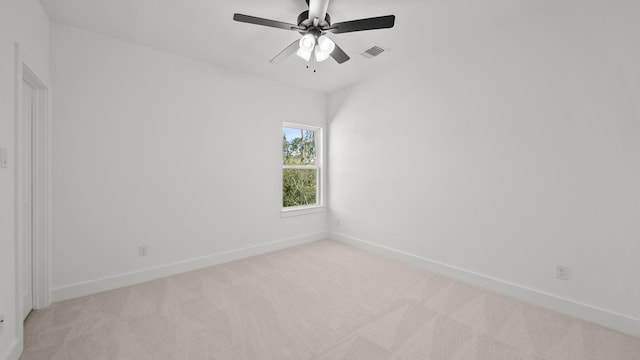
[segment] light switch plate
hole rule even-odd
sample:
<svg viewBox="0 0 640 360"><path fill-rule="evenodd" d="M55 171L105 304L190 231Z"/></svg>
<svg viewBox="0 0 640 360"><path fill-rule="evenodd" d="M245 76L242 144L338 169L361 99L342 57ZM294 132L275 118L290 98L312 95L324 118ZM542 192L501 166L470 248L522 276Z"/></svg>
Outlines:
<svg viewBox="0 0 640 360"><path fill-rule="evenodd" d="M8 166L8 160L7 149L3 147L0 147L0 168L7 168Z"/></svg>

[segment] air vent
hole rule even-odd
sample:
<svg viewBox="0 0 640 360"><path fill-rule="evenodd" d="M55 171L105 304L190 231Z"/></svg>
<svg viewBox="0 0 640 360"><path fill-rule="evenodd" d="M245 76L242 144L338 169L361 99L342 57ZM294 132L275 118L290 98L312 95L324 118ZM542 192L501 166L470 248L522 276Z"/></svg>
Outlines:
<svg viewBox="0 0 640 360"><path fill-rule="evenodd" d="M366 58L370 59L378 56L384 52L389 50L376 45L362 52L361 55Z"/></svg>

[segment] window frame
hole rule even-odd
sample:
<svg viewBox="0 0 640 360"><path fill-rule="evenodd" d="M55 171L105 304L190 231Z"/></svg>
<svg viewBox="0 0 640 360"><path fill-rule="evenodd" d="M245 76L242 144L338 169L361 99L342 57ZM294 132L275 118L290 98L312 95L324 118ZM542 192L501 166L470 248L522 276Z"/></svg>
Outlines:
<svg viewBox="0 0 640 360"><path fill-rule="evenodd" d="M302 215L316 213L324 211L324 203L323 199L324 191L323 156L324 152L323 133L323 128L319 126L287 122L282 122L280 130L281 137L283 128L291 128L314 131L314 135L316 154L316 158L315 165L284 165L284 152L280 148L281 158L281 170L280 175L281 183L280 192L281 216L285 217ZM316 203L308 205L294 206L284 207L282 203L283 199L283 175L285 169L307 169L316 171Z"/></svg>

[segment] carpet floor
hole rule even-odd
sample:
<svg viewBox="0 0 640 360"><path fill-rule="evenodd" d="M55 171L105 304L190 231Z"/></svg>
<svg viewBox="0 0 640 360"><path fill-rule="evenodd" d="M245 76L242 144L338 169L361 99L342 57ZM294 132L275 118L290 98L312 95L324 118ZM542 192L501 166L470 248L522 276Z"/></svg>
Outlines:
<svg viewBox="0 0 640 360"><path fill-rule="evenodd" d="M325 240L123 288L53 304L47 309L32 312L25 323L25 348L21 360L148 360L216 360L220 359L311 360L347 359L354 360L402 359L461 360L640 360L640 340L597 325L534 306L390 259L332 241Z"/></svg>

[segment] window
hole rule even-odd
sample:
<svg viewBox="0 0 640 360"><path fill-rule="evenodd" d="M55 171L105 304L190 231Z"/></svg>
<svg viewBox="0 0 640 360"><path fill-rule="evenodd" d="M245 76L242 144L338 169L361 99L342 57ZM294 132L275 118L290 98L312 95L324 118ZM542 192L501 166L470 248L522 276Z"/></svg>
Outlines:
<svg viewBox="0 0 640 360"><path fill-rule="evenodd" d="M321 174L320 157L321 151L320 128L296 124L284 123L282 130L283 163L282 176L282 202L283 210L294 210L321 206Z"/></svg>

